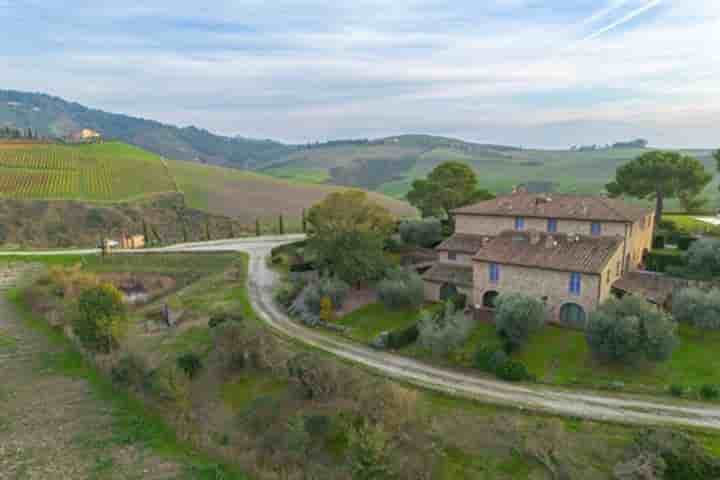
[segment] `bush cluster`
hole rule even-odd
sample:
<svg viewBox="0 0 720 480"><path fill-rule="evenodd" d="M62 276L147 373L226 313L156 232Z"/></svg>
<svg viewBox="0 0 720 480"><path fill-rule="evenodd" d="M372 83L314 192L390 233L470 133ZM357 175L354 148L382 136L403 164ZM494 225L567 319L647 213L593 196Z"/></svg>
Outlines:
<svg viewBox="0 0 720 480"><path fill-rule="evenodd" d="M391 349L401 349L416 342L419 336L419 330L417 324L413 324L407 328L390 332L387 341L387 347Z"/></svg>
<svg viewBox="0 0 720 480"><path fill-rule="evenodd" d="M433 356L444 356L463 344L469 336L474 325L472 320L465 315L463 311L457 311L451 301L447 302L443 311L436 314L432 314L428 312L423 312L418 323L419 339L421 346L430 352Z"/></svg>
<svg viewBox="0 0 720 480"><path fill-rule="evenodd" d="M316 315L320 315L322 299L328 297L335 308L340 308L344 303L350 288L348 284L335 278L327 277L308 287L304 296L305 305L309 311Z"/></svg>
<svg viewBox="0 0 720 480"><path fill-rule="evenodd" d="M672 312L675 319L679 322L688 324L703 329L720 329L720 290L715 288L708 291L704 291L697 288L687 288L675 294L672 300Z"/></svg>
<svg viewBox="0 0 720 480"><path fill-rule="evenodd" d="M435 218L427 218L418 220L406 221L400 224L399 229L400 235L404 243L425 248L431 248L438 244L443 238L442 224L440 220Z"/></svg>
<svg viewBox="0 0 720 480"><path fill-rule="evenodd" d="M200 371L203 367L202 360L197 354L190 352L180 355L177 359L177 364L178 368L182 371L191 379L195 377Z"/></svg>
<svg viewBox="0 0 720 480"><path fill-rule="evenodd" d="M695 274L710 276L720 274L720 240L706 238L693 243L690 247L687 254L687 259L688 269Z"/></svg>
<svg viewBox="0 0 720 480"><path fill-rule="evenodd" d="M380 300L387 308L396 310L401 309L412 309L419 308L422 304L424 300L424 286L422 278L415 271L400 269L392 269L388 273L386 278L379 283L378 288L378 295Z"/></svg>
<svg viewBox="0 0 720 480"><path fill-rule="evenodd" d="M586 340L593 354L599 359L611 362L619 362L636 360L642 358L654 362L667 360L671 355L678 342L676 334L676 324L671 317L660 310L647 304L644 300L634 296L627 296L620 300L612 299L607 301L591 314L586 329Z"/></svg>
<svg viewBox="0 0 720 480"><path fill-rule="evenodd" d="M520 362L512 360L503 349L497 346L493 346L481 345L476 352L474 360L475 367L483 371L494 374L499 378L506 381L516 382L521 381L530 381L535 379L524 364Z"/></svg>
<svg viewBox="0 0 720 480"><path fill-rule="evenodd" d="M92 352L106 354L110 353L117 348L127 326L127 319L125 306L122 300L122 295L114 286L106 284L88 288L81 293L77 303L77 313L72 323L73 331L85 348Z"/></svg>

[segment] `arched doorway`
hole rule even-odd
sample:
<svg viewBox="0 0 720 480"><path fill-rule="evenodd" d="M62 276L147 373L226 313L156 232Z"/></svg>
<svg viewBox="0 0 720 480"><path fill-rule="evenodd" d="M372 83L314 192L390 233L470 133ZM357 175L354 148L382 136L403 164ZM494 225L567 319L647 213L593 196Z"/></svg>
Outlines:
<svg viewBox="0 0 720 480"><path fill-rule="evenodd" d="M586 315L582 306L574 303L565 303L560 310L560 322L564 325L573 328L583 329L585 327L586 319Z"/></svg>
<svg viewBox="0 0 720 480"><path fill-rule="evenodd" d="M495 306L496 301L499 296L499 292L495 291L488 291L483 295L483 299L482 303L484 308L494 309L496 305Z"/></svg>
<svg viewBox="0 0 720 480"><path fill-rule="evenodd" d="M458 290L456 286L448 283L443 284L440 290L440 300L443 302L456 298L459 294Z"/></svg>

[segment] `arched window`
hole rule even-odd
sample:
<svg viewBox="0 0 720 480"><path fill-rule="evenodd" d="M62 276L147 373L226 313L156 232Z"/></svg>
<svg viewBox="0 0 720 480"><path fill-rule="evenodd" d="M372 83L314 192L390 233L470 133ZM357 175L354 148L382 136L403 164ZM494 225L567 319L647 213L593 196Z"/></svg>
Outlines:
<svg viewBox="0 0 720 480"><path fill-rule="evenodd" d="M495 302L499 296L499 292L495 291L487 291L483 296L483 307L491 309L495 308Z"/></svg>
<svg viewBox="0 0 720 480"><path fill-rule="evenodd" d="M560 314L560 321L563 325L574 328L585 328L586 316L583 306L573 303L566 303L561 307Z"/></svg>

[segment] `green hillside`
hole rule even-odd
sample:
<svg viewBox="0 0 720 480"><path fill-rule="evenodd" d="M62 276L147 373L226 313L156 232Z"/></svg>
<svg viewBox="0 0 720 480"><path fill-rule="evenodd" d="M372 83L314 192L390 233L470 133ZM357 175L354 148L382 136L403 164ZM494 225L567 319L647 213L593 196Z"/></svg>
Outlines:
<svg viewBox="0 0 720 480"><path fill-rule="evenodd" d="M180 189L184 192L188 206L221 215L231 216L247 223L253 222L257 219L275 219L281 214L290 219L299 219L303 209L307 209L324 198L330 192L338 190L342 187L337 187L285 180L250 172L179 161L168 161L169 170L176 179ZM371 197L388 208L399 216L415 215L416 211L405 202L390 198L378 193L370 193Z"/></svg>
<svg viewBox="0 0 720 480"><path fill-rule="evenodd" d="M111 142L103 144L77 145L0 143L0 196L19 199L76 200L98 202L115 202L131 200L159 193L176 191L175 184L166 167L158 156L132 146L117 142Z"/></svg>
<svg viewBox="0 0 720 480"><path fill-rule="evenodd" d="M188 207L219 215L230 216L248 224L254 224L255 220L274 221L282 214L291 222L298 222L302 212L321 200L330 192L343 188L281 179L252 172L188 162L165 160L154 154L120 142L84 145L0 142L0 197L27 200L71 200L112 203L125 202L168 192L182 192ZM414 215L415 211L407 203L372 192L372 197L400 216Z"/></svg>
<svg viewBox="0 0 720 480"><path fill-rule="evenodd" d="M558 190L566 192L599 193L613 176L617 167L650 150L635 148L612 148L587 151L522 149L499 146L474 144L440 137L404 136L380 140L364 144L320 145L293 153L280 162L264 168L262 172L283 178L358 186L399 198L404 197L414 179L424 177L438 164L452 160L469 164L477 173L482 187L495 192L509 192L513 185L533 181L548 181L556 184ZM695 156L703 162L710 172L716 172L711 150L687 150L682 152ZM713 199L717 197L718 184L716 179L707 190L706 195Z"/></svg>

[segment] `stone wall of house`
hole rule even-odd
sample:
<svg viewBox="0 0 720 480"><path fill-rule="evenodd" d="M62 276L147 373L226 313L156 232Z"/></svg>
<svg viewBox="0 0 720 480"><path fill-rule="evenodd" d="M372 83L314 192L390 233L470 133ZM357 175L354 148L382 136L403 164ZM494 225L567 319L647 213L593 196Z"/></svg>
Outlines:
<svg viewBox="0 0 720 480"><path fill-rule="evenodd" d="M429 302L441 302L440 293L442 285L434 282L424 281L425 300ZM468 300L468 304L472 303L473 296L473 292L472 288L461 286L456 286L460 294L466 295Z"/></svg>
<svg viewBox="0 0 720 480"><path fill-rule="evenodd" d="M461 215L456 215L456 233L479 235L497 235L504 231L515 229L515 216L509 216L505 217L495 216ZM590 235L592 221L557 219L557 233ZM601 222L601 235L606 236L618 235L622 237L626 237L626 224L618 222ZM524 217L524 230L530 230L547 231L548 218L540 218Z"/></svg>
<svg viewBox="0 0 720 480"><path fill-rule="evenodd" d="M560 308L566 303L576 303L584 308L586 315L597 307L600 294L600 276L592 274L581 274L581 293L576 295L569 293L570 272L506 265L500 265L499 281L495 283L490 283L489 268L489 263L475 261L474 266L474 286L473 301L475 305L482 305L484 295L491 290L500 294L509 293L520 293L542 299L547 303L549 320L553 322L559 322Z"/></svg>
<svg viewBox="0 0 720 480"><path fill-rule="evenodd" d="M455 253L455 259L451 260L447 251L443 251L439 252L439 262L446 263L464 265L472 265L472 255L464 253Z"/></svg>
<svg viewBox="0 0 720 480"><path fill-rule="evenodd" d="M652 250L652 246L654 227L654 214L651 214L632 225L629 244L630 264L630 269L634 270L642 263L644 252Z"/></svg>
<svg viewBox="0 0 720 480"><path fill-rule="evenodd" d="M600 292L599 296L600 302L601 303L611 296L612 285L615 281L622 277L624 273L623 266L623 257L624 249L622 244L608 262L601 275L600 284Z"/></svg>

